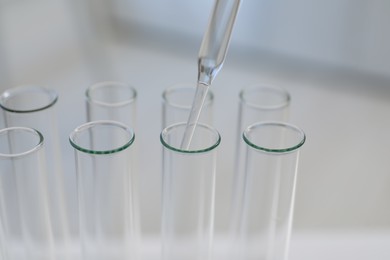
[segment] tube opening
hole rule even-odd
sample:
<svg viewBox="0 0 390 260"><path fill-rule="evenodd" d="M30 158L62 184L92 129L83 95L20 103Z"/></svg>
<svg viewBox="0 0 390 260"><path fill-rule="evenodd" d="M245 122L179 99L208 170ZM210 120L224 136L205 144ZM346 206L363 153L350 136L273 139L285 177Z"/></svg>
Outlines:
<svg viewBox="0 0 390 260"><path fill-rule="evenodd" d="M57 102L58 98L57 93L53 90L48 89L38 86L29 86L21 86L9 89L3 92L0 97L0 107L7 111L17 113L26 113L39 111L43 110L52 106Z"/></svg>
<svg viewBox="0 0 390 260"><path fill-rule="evenodd" d="M302 130L297 127L293 125L281 122L260 122L250 125L243 133L243 138L246 143L253 148L257 150L274 153L282 153L291 152L301 147L305 142L306 138L305 134Z"/></svg>
<svg viewBox="0 0 390 260"><path fill-rule="evenodd" d="M129 147L133 143L135 139L135 135L133 130L129 128L125 125L118 122L105 120L99 121L94 121L86 123L76 128L70 135L69 140L71 145L76 149L82 152L92 154L111 154L116 153L125 149Z"/></svg>

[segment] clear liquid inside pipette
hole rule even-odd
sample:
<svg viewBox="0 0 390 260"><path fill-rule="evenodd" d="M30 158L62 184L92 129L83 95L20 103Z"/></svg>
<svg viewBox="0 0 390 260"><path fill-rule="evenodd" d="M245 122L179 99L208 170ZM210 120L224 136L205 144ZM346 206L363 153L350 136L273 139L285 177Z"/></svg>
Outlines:
<svg viewBox="0 0 390 260"><path fill-rule="evenodd" d="M229 43L232 30L241 0L216 0L209 24L203 39L199 53L198 60L198 81L194 99L182 141L181 145L181 149L189 151L192 138L194 134L209 87L213 79L223 65Z"/></svg>

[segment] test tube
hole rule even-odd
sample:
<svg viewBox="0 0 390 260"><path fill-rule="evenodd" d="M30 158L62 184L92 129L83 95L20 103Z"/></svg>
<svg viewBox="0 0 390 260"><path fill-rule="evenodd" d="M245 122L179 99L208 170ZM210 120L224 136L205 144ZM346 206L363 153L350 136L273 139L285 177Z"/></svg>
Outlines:
<svg viewBox="0 0 390 260"><path fill-rule="evenodd" d="M50 222L52 226L54 239L58 252L62 252L66 255L70 250L71 236L76 237L77 233L77 221L75 221L75 201L72 200L72 195L70 192L70 183L66 182L62 165L60 141L57 121L58 117L55 105L58 100L58 95L54 90L32 85L27 85L6 89L0 96L0 104L4 117L5 127L12 127L17 126L30 127L36 129L45 137L45 153L47 168L47 180L49 199Z"/></svg>
<svg viewBox="0 0 390 260"><path fill-rule="evenodd" d="M183 122L166 127L161 133L160 138L163 149L162 210L162 260L205 260L210 259L211 247L213 235L214 211L215 184L216 172L216 160L217 148L221 139L219 133L211 127L203 124L198 124L192 143L192 150L184 150L180 149L183 134L187 124Z"/></svg>
<svg viewBox="0 0 390 260"><path fill-rule="evenodd" d="M47 182L44 148L44 140L41 133L31 128L21 127L12 127L0 129L0 233L0 255L2 255L4 260L28 259L35 260L48 260L55 259L54 254L52 227L50 224L49 205L46 180ZM20 234L14 232L14 225L20 226ZM17 211L13 210L17 207Z"/></svg>
<svg viewBox="0 0 390 260"><path fill-rule="evenodd" d="M292 224L298 165L299 151L305 141L305 133L297 127L288 123L267 121L251 124L243 133L243 141L246 145L245 158L244 182L245 188L239 216L239 222L235 244L238 254L235 258L246 260L284 260L288 259L288 253Z"/></svg>
<svg viewBox="0 0 390 260"><path fill-rule="evenodd" d="M78 127L70 134L70 144L74 147L78 183L79 205L80 235L83 260L106 260L110 259L131 260L138 258L139 235L135 220L138 210L134 207L136 198L133 194L135 183L133 177L131 151L135 137L133 130L123 124L116 121L101 120L89 122Z"/></svg>
<svg viewBox="0 0 390 260"><path fill-rule="evenodd" d="M164 128L175 123L182 122L186 122L189 114L191 110L192 104L196 90L196 87L189 84L178 84L164 90L162 97L163 101L162 128ZM199 120L200 123L211 125L213 121L213 108L214 96L213 92L209 90L206 97Z"/></svg>
<svg viewBox="0 0 390 260"><path fill-rule="evenodd" d="M237 230L239 209L242 202L242 198L244 193L244 181L242 172L243 172L245 165L244 157L245 151L245 145L242 141L242 133L248 126L256 122L263 121L282 121L287 122L289 118L290 102L291 98L289 93L285 89L274 86L270 86L258 84L254 84L242 89L239 94L239 105L236 135L236 147L234 157L235 159L234 166L232 194L229 225L229 231L235 233L235 228Z"/></svg>
<svg viewBox="0 0 390 260"><path fill-rule="evenodd" d="M135 88L126 83L114 81L106 81L104 82L99 82L88 87L85 93L87 114L87 121L104 120L111 120L121 122L136 130L136 102L137 92Z"/></svg>
<svg viewBox="0 0 390 260"><path fill-rule="evenodd" d="M136 132L137 126L137 90L131 85L127 83L118 81L101 81L103 82L98 82L88 87L85 93L87 122L102 120L116 121L121 123L132 129ZM132 192L134 197L138 197L132 202L136 203L132 206L138 210L134 210L135 214L140 214L139 196L140 176L139 153L140 151L137 143L133 143L131 151L132 163L132 178L137 184L132 187ZM134 215L135 228L140 229L138 233L141 233L141 225L140 216Z"/></svg>

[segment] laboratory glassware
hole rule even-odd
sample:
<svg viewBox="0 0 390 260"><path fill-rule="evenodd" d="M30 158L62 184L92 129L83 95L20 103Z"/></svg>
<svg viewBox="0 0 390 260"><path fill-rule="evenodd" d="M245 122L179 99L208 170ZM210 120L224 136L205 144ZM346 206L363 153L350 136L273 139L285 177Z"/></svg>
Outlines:
<svg viewBox="0 0 390 260"><path fill-rule="evenodd" d="M29 259L36 260L48 260L55 259L52 229L50 222L49 208L44 147L44 139L41 133L34 129L25 127L8 127L0 130L0 222L1 240L0 249L4 260ZM15 225L19 225L20 233L13 231Z"/></svg>
<svg viewBox="0 0 390 260"><path fill-rule="evenodd" d="M162 96L163 102L162 129L172 124L187 121L189 112L190 112L196 89L195 87L189 84L178 84L164 90ZM207 94L199 121L201 123L212 125L213 119L213 107L214 95L211 90Z"/></svg>
<svg viewBox="0 0 390 260"><path fill-rule="evenodd" d="M54 90L38 86L28 85L7 89L0 95L0 106L3 112L5 124L6 127L20 126L33 128L39 131L45 137L45 153L47 168L47 180L49 196L50 224L51 222L54 237L54 241L58 250L65 253L68 252L72 237L75 238L77 234L77 226L75 206L74 196L71 193L71 183L66 181L64 174L61 153L56 106L58 99L58 94Z"/></svg>
<svg viewBox="0 0 390 260"><path fill-rule="evenodd" d="M243 131L243 141L246 145L245 158L244 182L245 186L240 212L238 227L233 248L237 249L235 257L245 260L249 259L254 260L287 260L292 225L299 155L299 151L305 141L305 135L303 131L295 126L284 122L268 121L252 124Z"/></svg>
<svg viewBox="0 0 390 260"><path fill-rule="evenodd" d="M263 121L280 121L287 122L289 119L291 96L285 89L279 87L263 85L257 83L244 88L239 92L239 102L236 135L236 148L234 151L234 163L233 182L229 224L231 233L236 227L238 214L244 190L244 180L243 169L245 166L244 157L245 149L245 145L242 141L242 134L246 127L256 122Z"/></svg>
<svg viewBox="0 0 390 260"><path fill-rule="evenodd" d="M78 184L79 204L80 234L82 257L86 260L99 260L118 259L122 260L137 259L138 255L139 239L138 230L134 219L137 214L134 204L133 188L136 184L133 179L131 150L135 139L134 131L124 124L114 121L100 120L86 123L76 128L70 135L70 143L74 149Z"/></svg>
<svg viewBox="0 0 390 260"><path fill-rule="evenodd" d="M198 56L198 83L205 85L211 85L214 78L221 68L225 59L230 40L233 27L240 4L241 0L216 0L207 29L203 37Z"/></svg>
<svg viewBox="0 0 390 260"><path fill-rule="evenodd" d="M136 102L137 92L135 88L126 83L114 81L106 81L104 82L99 82L87 88L85 95L86 99L87 121L104 120L111 120L121 122L136 130Z"/></svg>
<svg viewBox="0 0 390 260"><path fill-rule="evenodd" d="M171 125L165 128L161 133L160 138L163 149L162 203L162 220L161 224L162 238L162 260L205 260L210 259L212 238L213 240L214 205L216 170L216 162L217 148L221 139L218 131L209 126L203 124L199 124L193 138L191 150L184 150L180 148L182 137L186 126L186 122Z"/></svg>
<svg viewBox="0 0 390 260"><path fill-rule="evenodd" d="M137 91L134 87L127 83L118 81L101 81L103 82L98 82L88 87L85 93L86 105L86 112L87 122L99 120L108 120L120 122L131 128L135 133L137 130ZM134 199L134 203L139 203L139 192L138 188L140 183L140 167L138 163L139 154L140 150L136 142L132 144L131 154L132 152L132 171L133 181L138 185L134 185L132 193L138 199ZM140 216L134 216L135 227L141 229ZM133 211L137 214L140 212L140 205L134 204L133 207L138 209Z"/></svg>
<svg viewBox="0 0 390 260"><path fill-rule="evenodd" d="M187 122L186 132L184 132L182 141L181 148L189 150L191 141L193 135L209 88L214 78L221 68L225 59L230 40L233 27L240 4L241 0L216 0L212 12L207 28L202 41L198 56L198 76L196 92Z"/></svg>

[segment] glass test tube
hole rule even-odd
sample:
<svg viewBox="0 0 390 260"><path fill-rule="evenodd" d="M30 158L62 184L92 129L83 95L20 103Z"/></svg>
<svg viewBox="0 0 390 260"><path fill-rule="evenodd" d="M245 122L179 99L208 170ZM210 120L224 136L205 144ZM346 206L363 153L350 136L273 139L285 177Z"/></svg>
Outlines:
<svg viewBox="0 0 390 260"><path fill-rule="evenodd" d="M210 253L213 234L214 208L216 168L216 149L220 142L220 136L218 132L209 126L203 124L199 124L192 141L192 150L181 150L180 146L185 129L187 123L183 122L169 126L162 131L160 138L163 148L163 175L162 198L162 260L206 260L210 258Z"/></svg>
<svg viewBox="0 0 390 260"><path fill-rule="evenodd" d="M74 149L75 153L77 177L78 181L80 231L83 260L107 260L116 259L120 260L137 259L138 255L137 251L139 235L134 220L137 213L134 204L133 188L136 184L133 180L131 149L135 138L133 130L121 123L114 121L102 121L94 121L81 125L70 134L70 142Z"/></svg>
<svg viewBox="0 0 390 260"><path fill-rule="evenodd" d="M0 233L0 243L0 250L4 260L28 259L35 260L50 260L54 258L52 229L50 223L45 160L43 136L37 131L31 128L21 127L12 127L0 129ZM15 224L20 226L21 232L21 236L17 235L13 230ZM19 210L15 216L15 206Z"/></svg>
<svg viewBox="0 0 390 260"><path fill-rule="evenodd" d="M55 105L58 99L58 95L54 90L48 89L38 86L27 85L8 89L0 95L0 106L3 112L6 127L20 126L33 128L41 132L45 139L45 154L47 166L47 180L49 196L50 221L52 225L53 234L55 243L59 252L69 252L70 238L71 234L76 236L77 224L72 214L76 213L70 209L75 206L72 200L72 196L67 188L62 166L61 152L56 110Z"/></svg>
<svg viewBox="0 0 390 260"><path fill-rule="evenodd" d="M289 116L289 109L291 97L289 93L284 89L273 86L265 86L256 84L240 90L239 99L240 103L239 108L239 133L241 134L246 127L255 122L262 121L278 120L279 121L287 121Z"/></svg>
<svg viewBox="0 0 390 260"><path fill-rule="evenodd" d="M137 92L133 87L125 83L113 81L106 81L97 83L89 87L86 91L87 121L104 120L111 120L121 122L136 130L136 102Z"/></svg>
<svg viewBox="0 0 390 260"><path fill-rule="evenodd" d="M292 225L298 163L299 151L305 140L305 135L301 129L287 123L270 121L252 124L243 132L243 139L246 146L244 180L245 189L239 217L239 227L237 231L238 259L249 260L286 260L288 256L289 243Z"/></svg>
<svg viewBox="0 0 390 260"><path fill-rule="evenodd" d="M87 122L99 120L107 120L116 121L124 124L136 132L137 126L137 92L135 88L127 83L116 81L103 81L94 84L88 87L85 93L86 103L86 112ZM138 189L140 182L138 159L139 157L137 143L133 143L131 151L133 160L132 161L133 181L139 184L133 186L133 196L135 196L133 208L136 215L134 216L135 228L141 229L140 216L137 215L140 214L140 205L138 205L139 199L138 199L140 191Z"/></svg>
<svg viewBox="0 0 390 260"><path fill-rule="evenodd" d="M183 84L179 84L166 89L162 94L163 102L162 129L175 123L184 122L188 121L188 116L191 110L196 88L197 87L189 85ZM213 105L214 95L211 90L209 90L206 97L199 120L200 123L211 125L213 121Z"/></svg>
<svg viewBox="0 0 390 260"><path fill-rule="evenodd" d="M288 121L290 104L290 95L286 90L277 87L255 84L241 90L239 94L239 108L236 138L236 144L233 182L231 211L230 218L230 232L236 232L233 230L237 229L239 209L244 191L243 174L242 174L245 164L243 156L245 152L245 146L242 141L242 134L246 127L256 122L263 121Z"/></svg>

